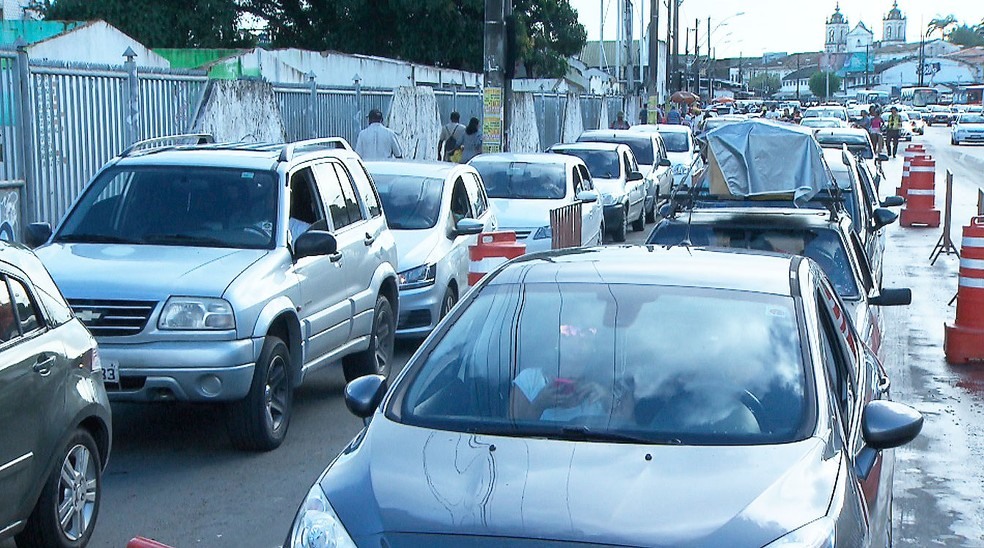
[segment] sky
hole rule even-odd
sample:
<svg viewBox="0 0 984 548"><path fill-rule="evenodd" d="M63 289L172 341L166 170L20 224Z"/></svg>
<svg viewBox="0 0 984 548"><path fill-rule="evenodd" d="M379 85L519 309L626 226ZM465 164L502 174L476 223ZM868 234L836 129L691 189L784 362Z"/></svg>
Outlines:
<svg viewBox="0 0 984 548"><path fill-rule="evenodd" d="M746 0L742 2L723 0L683 0L680 12L680 32L682 37L688 27L693 28L696 19L700 19L699 36L703 51L706 47L706 19L711 16L712 44L716 57L757 56L765 52L796 52L823 50L825 21L834 11L836 2L832 0L803 1L787 0ZM907 39L911 42L919 40L919 31L934 17L952 14L960 21L975 24L984 19L984 0L898 0L899 8L907 18ZM586 27L589 40L598 40L602 8L606 9L604 38L609 41L616 38L616 14L620 0L570 0L571 5L578 10L580 22ZM876 41L882 39L882 19L892 7L892 0L841 0L841 12L847 17L852 29L860 19L874 33ZM642 17L648 19L650 0L632 0L635 10L633 35L638 38L640 31L640 4L644 4ZM660 39L666 39L666 0L661 0ZM685 48L681 40L680 53ZM743 15L733 16L741 11Z"/></svg>

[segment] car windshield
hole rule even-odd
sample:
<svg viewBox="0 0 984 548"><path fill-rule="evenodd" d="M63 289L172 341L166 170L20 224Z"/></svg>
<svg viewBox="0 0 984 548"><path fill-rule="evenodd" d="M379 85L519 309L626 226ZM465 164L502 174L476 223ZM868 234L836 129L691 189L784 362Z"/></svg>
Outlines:
<svg viewBox="0 0 984 548"><path fill-rule="evenodd" d="M837 119L821 118L811 118L802 120L801 125L814 128L833 128L840 127L841 123Z"/></svg>
<svg viewBox="0 0 984 548"><path fill-rule="evenodd" d="M415 230L433 228L440 218L444 178L433 178L398 174L373 172L372 176L382 203L388 227L394 229Z"/></svg>
<svg viewBox="0 0 984 548"><path fill-rule="evenodd" d="M614 151L606 151L562 148L554 152L577 157L584 161L592 178L613 179L619 178L620 174L620 165L618 153Z"/></svg>
<svg viewBox="0 0 984 548"><path fill-rule="evenodd" d="M984 124L984 115L962 115L959 119L959 123L968 124Z"/></svg>
<svg viewBox="0 0 984 548"><path fill-rule="evenodd" d="M116 243L260 249L273 247L277 214L278 185L276 172L188 166L113 167L104 172L90 185L77 205L69 214L54 241L69 243Z"/></svg>
<svg viewBox="0 0 984 548"><path fill-rule="evenodd" d="M866 136L858 135L841 135L819 134L815 136L822 148L841 148L842 144L847 144L849 150L853 153L859 153L865 159L874 159L874 153L870 141Z"/></svg>
<svg viewBox="0 0 984 548"><path fill-rule="evenodd" d="M804 118L818 117L829 118L837 118L846 121L847 119L846 111L843 109L809 109L803 114Z"/></svg>
<svg viewBox="0 0 984 548"><path fill-rule="evenodd" d="M485 184L487 195L491 198L534 199L563 199L566 195L566 175L564 165L559 163L535 163L480 160L472 164L480 174Z"/></svg>
<svg viewBox="0 0 984 548"><path fill-rule="evenodd" d="M681 153L689 152L689 137L687 133L677 132L660 132L668 152Z"/></svg>
<svg viewBox="0 0 984 548"><path fill-rule="evenodd" d="M785 443L809 436L812 416L793 299L788 297L741 291L625 284L531 283L490 286L482 290L436 342L425 348L386 410L391 419L414 425L469 433L627 443L709 445Z"/></svg>
<svg viewBox="0 0 984 548"><path fill-rule="evenodd" d="M648 165L653 165L654 161L653 145L652 140L649 135L641 135L638 137L633 137L628 135L622 136L618 136L603 134L596 135L591 133L582 135L578 138L578 142L598 142L620 144L625 144L631 148L639 164Z"/></svg>
<svg viewBox="0 0 984 548"><path fill-rule="evenodd" d="M688 237L693 246L751 249L806 256L816 261L843 299L858 299L860 295L853 268L839 234L834 229L808 228L796 228L792 229L757 227L730 226L699 223L692 223L662 222L655 227L646 243L654 245L679 245Z"/></svg>

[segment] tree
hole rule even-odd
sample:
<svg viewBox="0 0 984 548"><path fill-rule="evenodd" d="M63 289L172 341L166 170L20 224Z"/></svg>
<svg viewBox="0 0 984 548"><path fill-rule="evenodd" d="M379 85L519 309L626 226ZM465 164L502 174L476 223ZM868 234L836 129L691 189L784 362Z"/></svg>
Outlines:
<svg viewBox="0 0 984 548"><path fill-rule="evenodd" d="M841 88L842 79L833 72L825 72L821 71L812 75L809 80L809 89L815 96L829 99L828 88L831 95ZM828 85L828 75L829 77L829 88Z"/></svg>
<svg viewBox="0 0 984 548"><path fill-rule="evenodd" d="M965 24L953 28L946 36L946 40L953 44L967 47L984 46L984 26L971 27Z"/></svg>
<svg viewBox="0 0 984 548"><path fill-rule="evenodd" d="M567 58L580 53L586 43L586 30L578 21L577 11L571 7L569 0L514 0L513 11L515 22L515 44L517 61L522 62L528 76L534 78L559 78L564 76L568 69Z"/></svg>
<svg viewBox="0 0 984 548"><path fill-rule="evenodd" d="M749 88L760 92L761 94L766 96L771 95L781 88L781 81L778 75L771 73L758 73L749 79Z"/></svg>
<svg viewBox="0 0 984 548"><path fill-rule="evenodd" d="M249 45L252 39L239 29L239 12L236 0L33 0L29 7L45 19L54 20L104 20L145 45L154 48L201 48L234 47Z"/></svg>
<svg viewBox="0 0 984 548"><path fill-rule="evenodd" d="M929 36L935 32L939 32L941 38L945 37L949 28L957 24L957 20L955 16L951 14L944 17L937 17L931 20L927 26L926 31L926 35Z"/></svg>

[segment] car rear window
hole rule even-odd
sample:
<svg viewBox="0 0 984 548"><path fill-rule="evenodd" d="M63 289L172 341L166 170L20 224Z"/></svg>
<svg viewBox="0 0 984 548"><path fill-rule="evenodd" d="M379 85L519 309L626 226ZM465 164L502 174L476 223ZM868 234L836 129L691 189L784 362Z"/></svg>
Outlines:
<svg viewBox="0 0 984 548"><path fill-rule="evenodd" d="M653 148L652 138L647 135L642 135L635 137L628 135L617 135L593 134L583 134L578 138L577 142L597 142L621 144L625 144L631 148L639 164L649 165L653 165L655 156Z"/></svg>
<svg viewBox="0 0 984 548"><path fill-rule="evenodd" d="M668 152L673 152L677 153L682 152L688 152L689 148L689 137L687 133L667 132L660 132Z"/></svg>
<svg viewBox="0 0 984 548"><path fill-rule="evenodd" d="M562 148L553 152L578 157L583 161L587 167L592 178L615 179L619 178L620 174L620 166L618 154L614 151L584 150L586 149L566 149Z"/></svg>
<svg viewBox="0 0 984 548"><path fill-rule="evenodd" d="M813 426L794 301L791 297L729 290L625 284L531 283L487 286L437 339L426 347L391 400L387 412L391 419L418 426L474 433L628 443L713 445L782 443L805 438Z"/></svg>
<svg viewBox="0 0 984 548"><path fill-rule="evenodd" d="M372 176L384 210L389 228L410 230L434 228L440 216L444 184L444 179L410 176L402 174L380 173L373 172Z"/></svg>

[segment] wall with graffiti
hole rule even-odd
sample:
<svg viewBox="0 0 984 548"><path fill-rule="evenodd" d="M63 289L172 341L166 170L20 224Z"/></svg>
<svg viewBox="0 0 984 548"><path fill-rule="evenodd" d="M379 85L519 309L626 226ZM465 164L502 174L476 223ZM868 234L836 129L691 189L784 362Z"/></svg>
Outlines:
<svg viewBox="0 0 984 548"><path fill-rule="evenodd" d="M19 228L19 189L4 189L0 191L0 240L9 241L15 241Z"/></svg>

